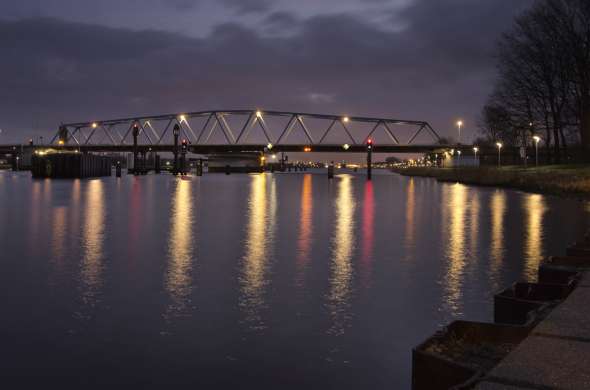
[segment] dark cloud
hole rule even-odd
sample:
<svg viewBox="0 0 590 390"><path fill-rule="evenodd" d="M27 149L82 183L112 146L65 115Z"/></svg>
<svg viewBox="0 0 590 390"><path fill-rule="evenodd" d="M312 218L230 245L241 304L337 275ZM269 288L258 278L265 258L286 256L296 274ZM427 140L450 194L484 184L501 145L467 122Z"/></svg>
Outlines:
<svg viewBox="0 0 590 390"><path fill-rule="evenodd" d="M221 0L222 3L230 7L235 9L236 12L241 13L257 13L267 11L272 7L273 1L271 0Z"/></svg>
<svg viewBox="0 0 590 390"><path fill-rule="evenodd" d="M392 13L389 19L392 26L402 19L406 27L400 31L371 23L358 15L342 13L302 19L285 11L266 20L266 30L257 30L238 23L219 24L206 38L192 38L172 33L152 31L135 31L49 19L30 19L14 21L0 21L0 45L3 55L0 65L0 124L4 131L2 137L15 141L37 134L46 136L62 122L156 113L225 108L254 108L386 116L429 120L442 134L447 133L459 115L472 126L491 85L494 75L494 63L491 55L496 37L509 25L514 14L530 1L511 2L446 0L434 2L423 0L413 3L401 13ZM292 28L287 35L271 32L284 30L281 26Z"/></svg>
<svg viewBox="0 0 590 390"><path fill-rule="evenodd" d="M189 10L191 10L198 6L202 1L203 0L161 0L163 4L171 6L175 9L183 12Z"/></svg>

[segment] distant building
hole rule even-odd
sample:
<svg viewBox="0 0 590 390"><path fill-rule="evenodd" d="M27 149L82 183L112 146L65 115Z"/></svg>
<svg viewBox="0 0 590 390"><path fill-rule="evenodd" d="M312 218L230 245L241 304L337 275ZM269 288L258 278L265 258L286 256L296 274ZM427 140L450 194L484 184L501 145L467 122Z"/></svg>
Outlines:
<svg viewBox="0 0 590 390"><path fill-rule="evenodd" d="M262 172L263 168L263 157L258 153L235 153L229 154L208 155L208 172L215 173L215 172L222 173L230 172L235 173L245 173Z"/></svg>

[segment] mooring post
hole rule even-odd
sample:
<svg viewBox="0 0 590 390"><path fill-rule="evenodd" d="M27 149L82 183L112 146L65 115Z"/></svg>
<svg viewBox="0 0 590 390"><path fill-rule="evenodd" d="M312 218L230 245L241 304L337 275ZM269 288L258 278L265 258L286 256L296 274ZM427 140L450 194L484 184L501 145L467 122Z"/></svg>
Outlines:
<svg viewBox="0 0 590 390"><path fill-rule="evenodd" d="M173 129L174 141L173 155L174 153L174 159L173 172L172 170L173 175L178 175L179 171L178 150L178 139L180 132L180 126L176 123Z"/></svg>
<svg viewBox="0 0 590 390"><path fill-rule="evenodd" d="M372 153L373 143L372 139L368 139L367 142L367 180L372 180Z"/></svg>
<svg viewBox="0 0 590 390"><path fill-rule="evenodd" d="M333 179L334 175L334 162L332 161L328 167L328 177L329 179Z"/></svg>

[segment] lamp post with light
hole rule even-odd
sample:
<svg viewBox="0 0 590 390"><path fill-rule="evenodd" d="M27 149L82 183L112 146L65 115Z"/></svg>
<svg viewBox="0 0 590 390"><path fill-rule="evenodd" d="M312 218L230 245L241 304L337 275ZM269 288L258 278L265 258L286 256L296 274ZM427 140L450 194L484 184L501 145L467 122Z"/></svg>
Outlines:
<svg viewBox="0 0 590 390"><path fill-rule="evenodd" d="M458 131L458 144L462 143L461 142L461 129L463 125L463 121L461 120L460 119L457 123Z"/></svg>
<svg viewBox="0 0 590 390"><path fill-rule="evenodd" d="M496 145L498 148L498 167L502 166L501 165L501 150L503 146L504 145L500 142L497 142Z"/></svg>
<svg viewBox="0 0 590 390"><path fill-rule="evenodd" d="M479 150L479 149L476 145L474 148L473 146L474 156L475 161L477 164L477 154Z"/></svg>
<svg viewBox="0 0 590 390"><path fill-rule="evenodd" d="M539 164L538 155L538 145L541 139L540 137L535 135L534 137L533 135L533 139L535 142L535 154L536 166L537 168Z"/></svg>

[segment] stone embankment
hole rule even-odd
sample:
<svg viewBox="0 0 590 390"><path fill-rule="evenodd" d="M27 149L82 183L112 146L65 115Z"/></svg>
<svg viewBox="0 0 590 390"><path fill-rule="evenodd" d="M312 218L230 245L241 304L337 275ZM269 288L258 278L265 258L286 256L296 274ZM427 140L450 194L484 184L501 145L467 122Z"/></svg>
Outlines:
<svg viewBox="0 0 590 390"><path fill-rule="evenodd" d="M565 256L548 258L539 266L538 283L517 283L494 296L494 323L482 323L466 321L455 321L428 339L413 350L413 362L412 383L415 390L452 389L456 390L473 389L481 390L552 389L590 389L590 236L586 236L584 240L569 247Z"/></svg>

